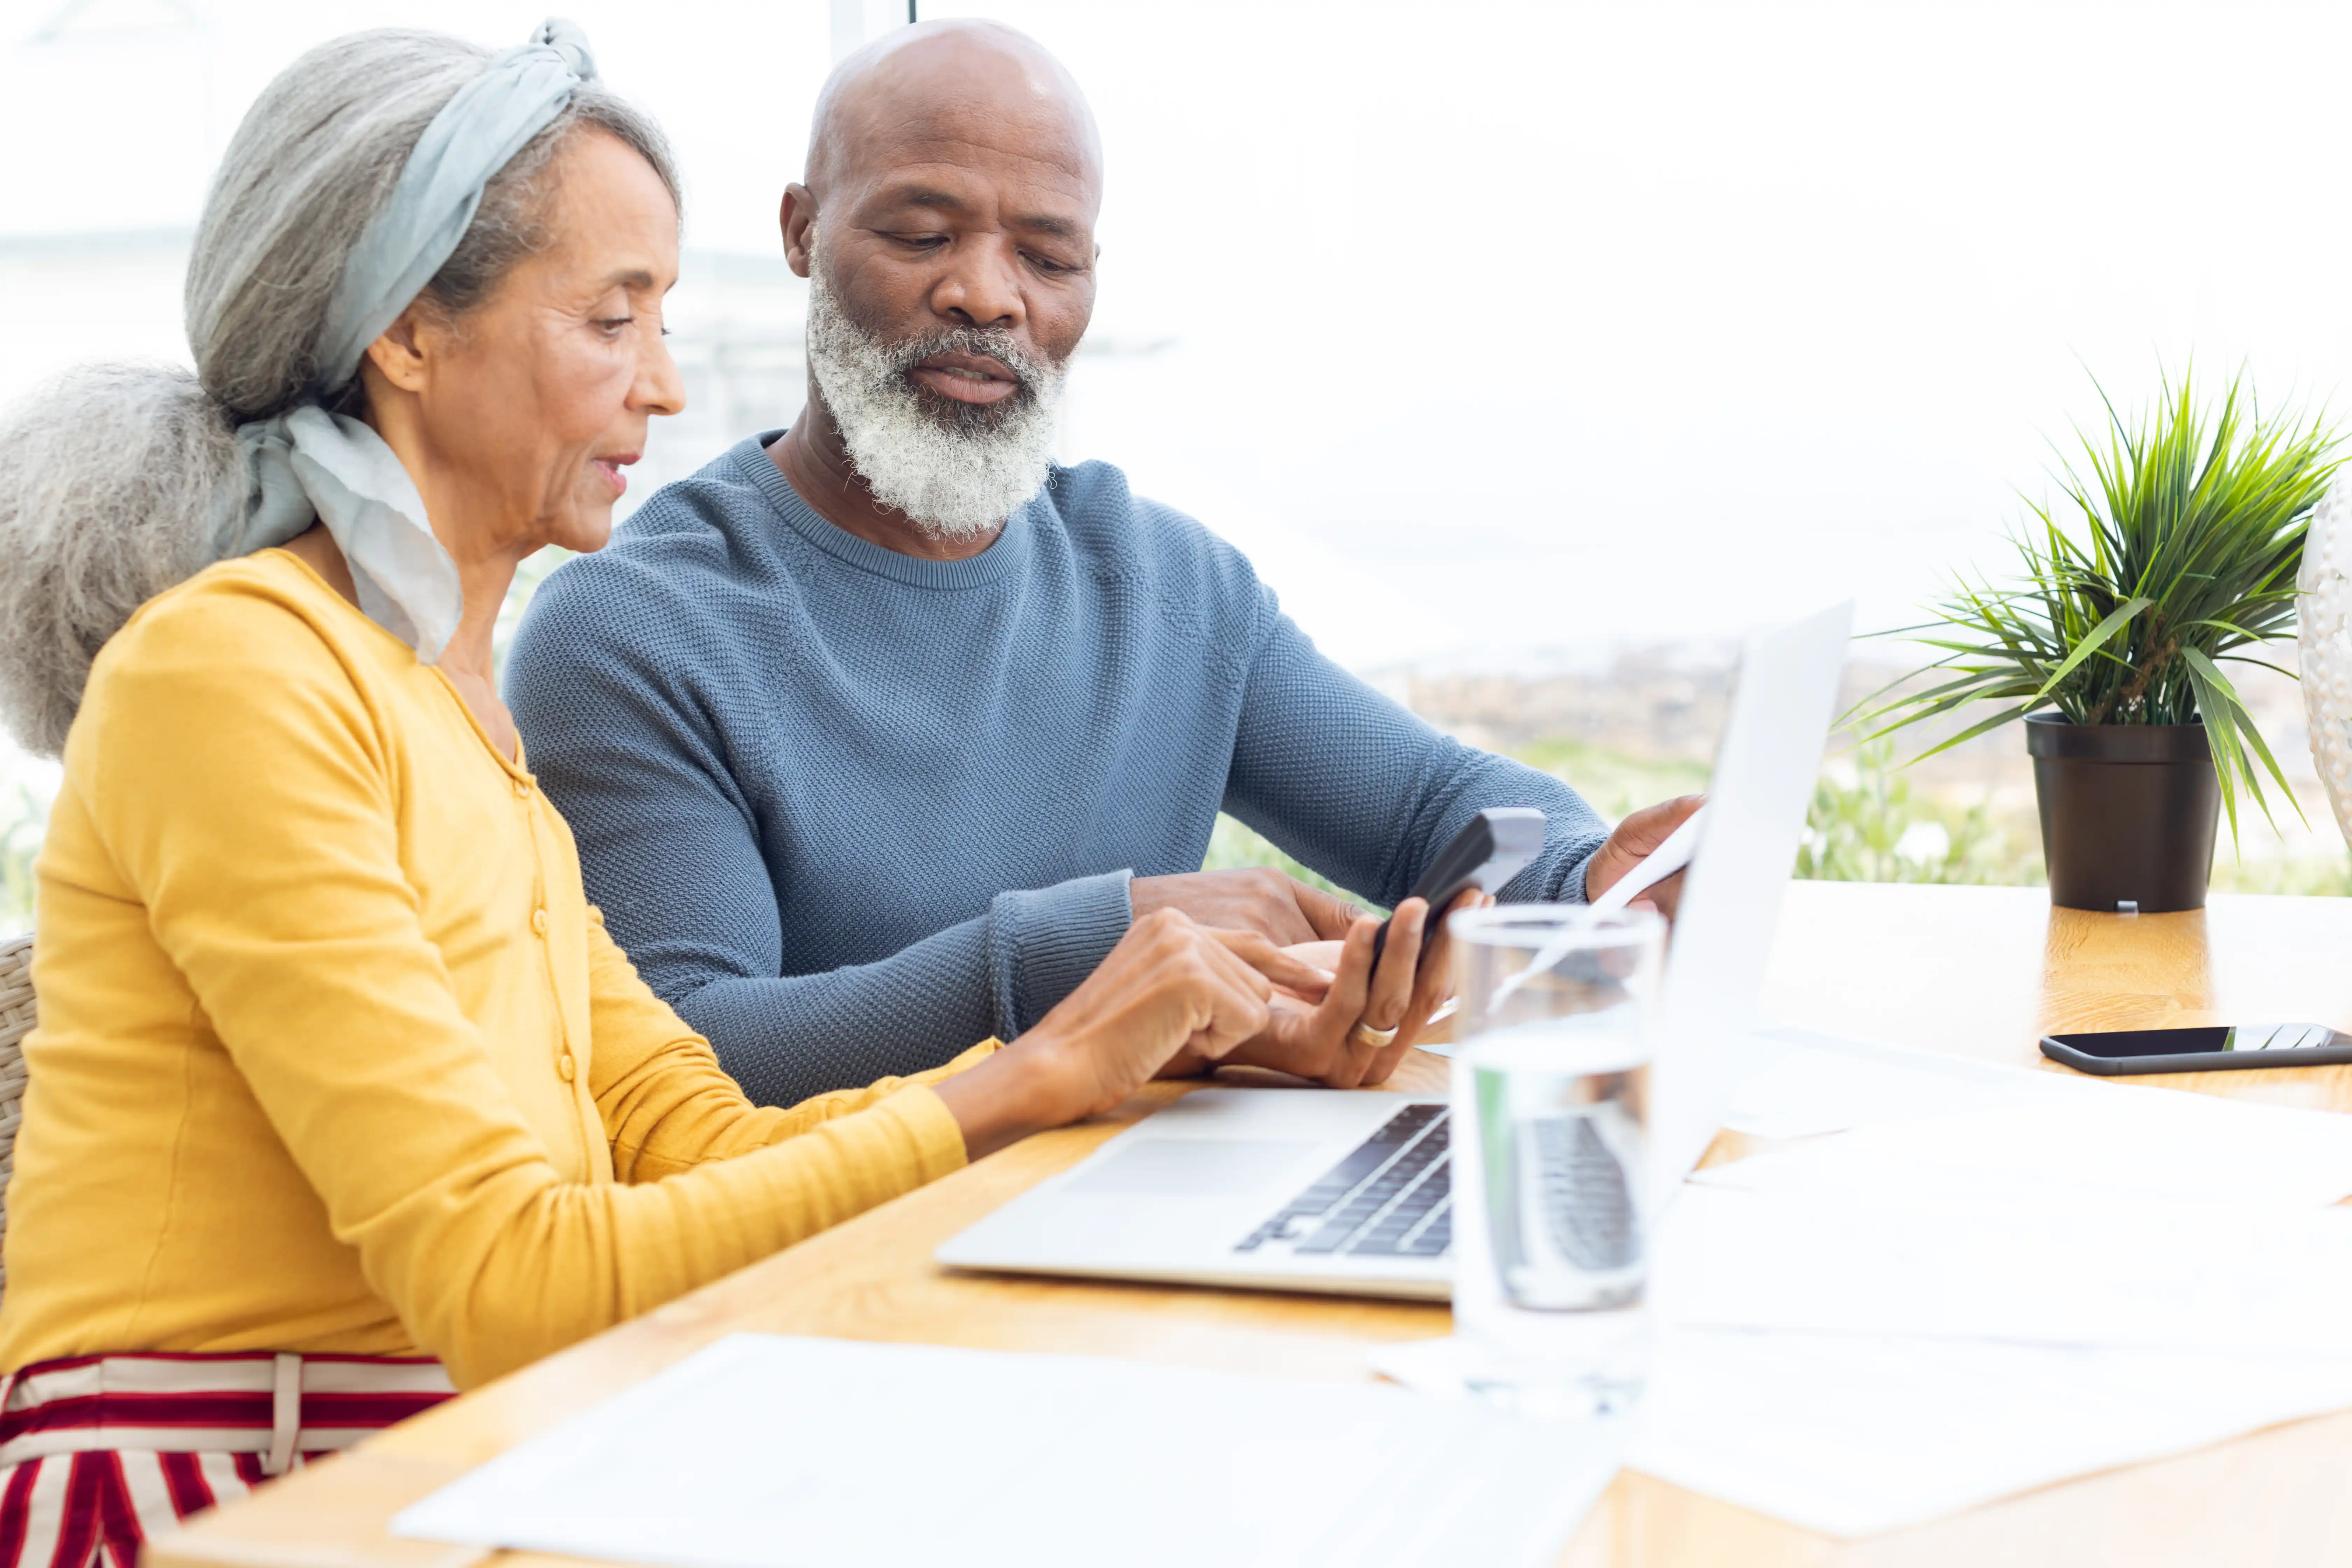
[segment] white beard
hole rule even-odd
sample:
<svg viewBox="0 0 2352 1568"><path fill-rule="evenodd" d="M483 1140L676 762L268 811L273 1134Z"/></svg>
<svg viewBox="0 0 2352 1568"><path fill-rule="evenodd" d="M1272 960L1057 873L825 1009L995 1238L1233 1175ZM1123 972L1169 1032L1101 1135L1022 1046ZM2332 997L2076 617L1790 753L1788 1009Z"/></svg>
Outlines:
<svg viewBox="0 0 2352 1568"><path fill-rule="evenodd" d="M951 329L893 344L865 331L842 307L820 258L812 268L806 333L806 352L817 387L845 442L851 462L877 500L903 514L934 538L964 542L988 533L1041 490L1049 473L1057 408L1066 378L1066 363L1042 360L1020 348L1002 328ZM909 370L924 358L950 350L988 355L1003 363L1021 382L1013 395L993 405L965 405L931 394L910 380Z"/></svg>

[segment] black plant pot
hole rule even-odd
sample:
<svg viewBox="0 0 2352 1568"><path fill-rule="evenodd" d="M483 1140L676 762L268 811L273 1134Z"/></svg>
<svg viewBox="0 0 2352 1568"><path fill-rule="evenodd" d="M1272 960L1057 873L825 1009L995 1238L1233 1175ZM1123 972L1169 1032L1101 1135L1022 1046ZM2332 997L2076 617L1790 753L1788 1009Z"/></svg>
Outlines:
<svg viewBox="0 0 2352 1568"><path fill-rule="evenodd" d="M2033 764L2052 903L2069 909L2151 913L2200 909L2205 906L2221 796L2204 725L2077 725L2042 715L2026 719L2027 747Z"/></svg>

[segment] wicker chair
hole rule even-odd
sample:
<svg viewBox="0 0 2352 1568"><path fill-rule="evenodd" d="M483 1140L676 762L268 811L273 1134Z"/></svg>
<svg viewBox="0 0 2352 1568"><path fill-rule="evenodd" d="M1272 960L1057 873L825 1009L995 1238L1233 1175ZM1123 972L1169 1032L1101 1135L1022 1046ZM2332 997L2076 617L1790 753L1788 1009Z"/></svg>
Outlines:
<svg viewBox="0 0 2352 1568"><path fill-rule="evenodd" d="M13 1172L14 1145L22 1116L22 1100L28 1076L22 1047L36 1020L36 1001L31 975L32 935L26 933L0 941L0 1238L5 1238L5 1189ZM0 1261L0 1292L5 1289L5 1263Z"/></svg>

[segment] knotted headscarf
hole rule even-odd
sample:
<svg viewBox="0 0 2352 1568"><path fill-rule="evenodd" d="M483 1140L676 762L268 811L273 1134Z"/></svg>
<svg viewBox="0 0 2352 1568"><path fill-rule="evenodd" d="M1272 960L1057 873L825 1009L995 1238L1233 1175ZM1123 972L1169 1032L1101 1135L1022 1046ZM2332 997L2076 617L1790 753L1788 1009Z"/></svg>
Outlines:
<svg viewBox="0 0 2352 1568"><path fill-rule="evenodd" d="M331 303L313 400L273 418L244 424L236 434L245 458L243 494L230 493L216 521L216 551L222 560L287 542L317 521L324 524L350 564L363 613L412 647L428 665L440 659L463 615L463 592L455 563L433 533L415 485L388 446L362 420L330 413L315 401L347 384L367 347L393 324L455 252L471 223L488 181L568 105L577 86L597 76L583 34L571 22L552 18L458 90L433 119L407 160L394 192L348 256Z"/></svg>

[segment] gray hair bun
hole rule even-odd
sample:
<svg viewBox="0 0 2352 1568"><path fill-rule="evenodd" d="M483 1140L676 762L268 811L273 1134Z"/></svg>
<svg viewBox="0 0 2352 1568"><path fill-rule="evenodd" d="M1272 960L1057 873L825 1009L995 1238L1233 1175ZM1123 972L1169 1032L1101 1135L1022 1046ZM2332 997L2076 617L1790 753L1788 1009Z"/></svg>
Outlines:
<svg viewBox="0 0 2352 1568"><path fill-rule="evenodd" d="M75 370L35 395L16 416L0 425L0 719L26 748L51 756L61 751L95 653L146 599L201 570L212 559L210 519L215 489L238 470L239 456L230 426L191 373L173 367L115 363Z"/></svg>

